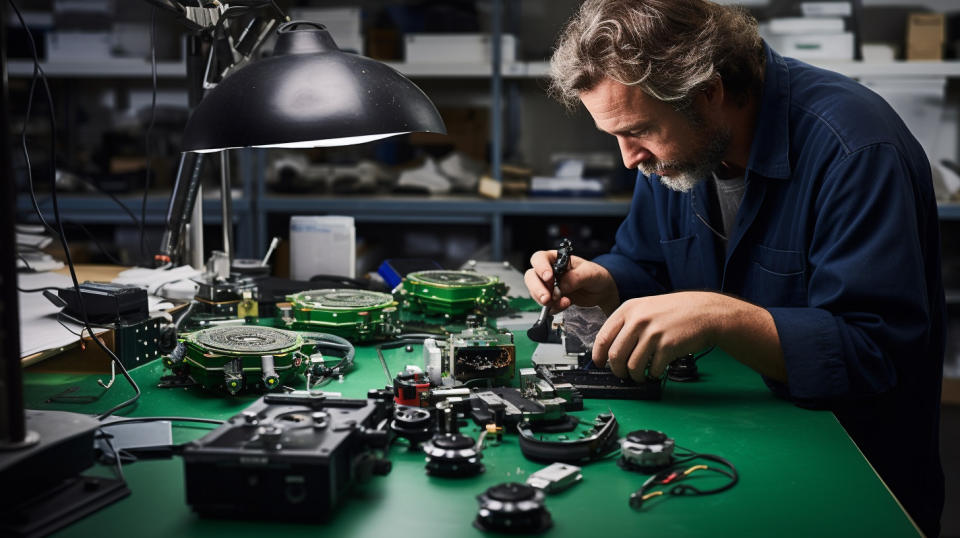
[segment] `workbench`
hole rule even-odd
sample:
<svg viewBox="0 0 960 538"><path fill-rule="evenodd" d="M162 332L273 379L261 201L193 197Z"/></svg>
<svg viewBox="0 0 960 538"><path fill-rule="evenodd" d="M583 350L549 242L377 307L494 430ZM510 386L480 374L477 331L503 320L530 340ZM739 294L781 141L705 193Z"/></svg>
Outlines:
<svg viewBox="0 0 960 538"><path fill-rule="evenodd" d="M582 482L545 499L555 525L544 536L779 536L902 536L919 534L915 526L830 412L801 409L772 395L758 375L717 350L698 361L702 379L692 383L667 382L661 401L585 400L585 410L575 413L590 422L598 413L613 412L620 423L620 437L635 429L659 429L675 439L678 446L724 457L736 465L741 481L730 490L709 497L662 496L647 502L639 512L628 505L628 498L644 481L647 475L621 470L615 456L584 465ZM425 473L423 453L409 451L403 441L394 444L389 454L393 464L391 473L357 485L326 524L297 524L269 519L270 505L262 506L263 521L238 521L199 518L186 503L182 460L141 460L123 467L132 495L60 531L59 536L306 536L370 537L409 536L483 536L472 524L479 506L475 497L499 482L522 481L545 465L524 459L514 434L506 434L500 444L488 443L482 457L487 471L469 479L434 478ZM226 419L245 408L257 396L223 397L194 388L162 389L155 387L164 370L159 360L131 371L144 393L136 406L121 413L130 416L184 416ZM48 364L41 370L28 369L24 377L27 408L67 410L84 413L100 412L132 396L132 390L119 375L114 386L93 403L69 403L77 396L102 394L95 380L103 374L58 372ZM324 388L350 398L363 398L369 388L382 388L388 383L373 346L358 346L354 369L340 382L336 380ZM411 353L401 348L383 351L392 374L409 364L423 364L419 345ZM213 426L174 423L173 440L178 444L200 437ZM527 366L535 344L517 334L518 368ZM726 478L706 473L702 479L690 479L698 486L713 487ZM480 430L470 422L460 431L477 439ZM109 475L108 465L89 471Z"/></svg>

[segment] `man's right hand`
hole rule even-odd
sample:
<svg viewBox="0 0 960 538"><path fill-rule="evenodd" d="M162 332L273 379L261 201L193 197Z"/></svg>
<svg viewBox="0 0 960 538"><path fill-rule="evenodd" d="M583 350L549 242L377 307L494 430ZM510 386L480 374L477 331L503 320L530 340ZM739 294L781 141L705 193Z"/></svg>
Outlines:
<svg viewBox="0 0 960 538"><path fill-rule="evenodd" d="M549 305L552 313L560 312L573 304L584 307L599 306L609 315L619 304L619 297L615 282L609 272L600 265L577 256L571 256L568 270L560 277L559 294L553 290L554 278L552 266L557 256L557 250L535 252L530 259L531 267L524 275L524 281L532 298L542 305Z"/></svg>

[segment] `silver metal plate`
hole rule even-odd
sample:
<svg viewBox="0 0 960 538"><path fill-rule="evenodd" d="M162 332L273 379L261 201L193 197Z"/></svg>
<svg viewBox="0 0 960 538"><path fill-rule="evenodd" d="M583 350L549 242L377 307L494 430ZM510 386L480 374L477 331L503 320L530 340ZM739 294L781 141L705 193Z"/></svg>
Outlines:
<svg viewBox="0 0 960 538"><path fill-rule="evenodd" d="M306 291L296 294L295 299L306 307L317 309L360 309L389 306L393 301L393 297L389 294L366 290L338 289L321 289Z"/></svg>
<svg viewBox="0 0 960 538"><path fill-rule="evenodd" d="M280 351L296 345L299 340L296 333L268 327L252 326L238 326L216 327L199 331L195 337L195 341L202 346L210 350L238 353L251 353L260 354Z"/></svg>
<svg viewBox="0 0 960 538"><path fill-rule="evenodd" d="M406 277L425 283L451 287L472 286L480 286L490 284L494 278L471 271L433 270L435 271L424 271L411 273Z"/></svg>

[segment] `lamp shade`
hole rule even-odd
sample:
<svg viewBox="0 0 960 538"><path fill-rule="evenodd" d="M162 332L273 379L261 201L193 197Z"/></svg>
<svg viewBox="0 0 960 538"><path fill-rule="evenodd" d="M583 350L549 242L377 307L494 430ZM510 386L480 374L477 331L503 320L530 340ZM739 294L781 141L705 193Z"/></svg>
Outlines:
<svg viewBox="0 0 960 538"><path fill-rule="evenodd" d="M295 21L280 25L273 55L248 64L223 80L202 99L188 121L183 140L183 151L203 152L242 147L316 147L355 144L412 132L447 133L437 109L421 89L391 67L368 58L340 51L325 27L311 22Z"/></svg>

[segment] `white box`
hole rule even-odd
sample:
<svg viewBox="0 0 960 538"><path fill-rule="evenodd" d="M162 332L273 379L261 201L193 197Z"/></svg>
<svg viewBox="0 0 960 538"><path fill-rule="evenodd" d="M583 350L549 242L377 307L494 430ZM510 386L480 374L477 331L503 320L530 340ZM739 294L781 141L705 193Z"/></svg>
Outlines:
<svg viewBox="0 0 960 538"><path fill-rule="evenodd" d="M290 258L291 278L295 280L308 280L315 275L330 275L355 277L356 268L356 247L354 217L346 216L290 216Z"/></svg>
<svg viewBox="0 0 960 538"><path fill-rule="evenodd" d="M490 34L423 34L416 33L405 35L405 61L409 63L465 63L469 64L488 63L492 62L491 39ZM512 63L516 61L516 40L514 35L504 33L501 37L501 60L505 63Z"/></svg>
<svg viewBox="0 0 960 538"><path fill-rule="evenodd" d="M815 18L797 17L790 17L786 18L774 18L769 20L769 32L772 34L782 35L797 34L830 34L843 33L845 28L843 19L832 17Z"/></svg>
<svg viewBox="0 0 960 538"><path fill-rule="evenodd" d="M839 34L807 35L766 35L765 38L770 46L783 56L804 60L810 59L819 60L852 60L854 56L854 40L851 31Z"/></svg>
<svg viewBox="0 0 960 538"><path fill-rule="evenodd" d="M811 17L837 16L842 17L848 17L852 15L852 9L851 2L843 1L814 1L810 2L801 2L801 9L804 16Z"/></svg>
<svg viewBox="0 0 960 538"><path fill-rule="evenodd" d="M292 20L305 20L324 25L340 49L360 54L364 54L364 42L362 30L362 11L360 7L318 8L300 8L290 8L289 15Z"/></svg>

